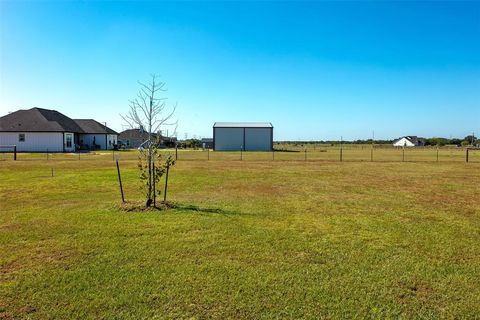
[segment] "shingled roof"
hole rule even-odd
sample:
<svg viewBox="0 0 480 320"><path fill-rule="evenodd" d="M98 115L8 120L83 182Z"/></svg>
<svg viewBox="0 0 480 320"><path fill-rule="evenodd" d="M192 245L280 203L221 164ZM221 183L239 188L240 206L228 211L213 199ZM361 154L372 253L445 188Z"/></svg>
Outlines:
<svg viewBox="0 0 480 320"><path fill-rule="evenodd" d="M57 111L39 108L33 108L28 110L20 110L9 114L0 118L0 131L7 132L66 132L83 133L83 131L79 125L72 119Z"/></svg>
<svg viewBox="0 0 480 320"><path fill-rule="evenodd" d="M139 129L129 129L122 131L119 135L118 140L139 140L144 141L148 140L148 132L142 131ZM153 139L156 139L157 134L153 133L152 134Z"/></svg>
<svg viewBox="0 0 480 320"><path fill-rule="evenodd" d="M90 134L118 134L117 132L107 127L103 124L96 121L97 120L89 119L75 119L74 121L78 124L83 131L83 133Z"/></svg>
<svg viewBox="0 0 480 320"><path fill-rule="evenodd" d="M69 132L87 134L118 134L118 133L102 124L92 119L80 119L74 120L57 111L39 108L34 108L26 110L19 110L0 118L0 132Z"/></svg>

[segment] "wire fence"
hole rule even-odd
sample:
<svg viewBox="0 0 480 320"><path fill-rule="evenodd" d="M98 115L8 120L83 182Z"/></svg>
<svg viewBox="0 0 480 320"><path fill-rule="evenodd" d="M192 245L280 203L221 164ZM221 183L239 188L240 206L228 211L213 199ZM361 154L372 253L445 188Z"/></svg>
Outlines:
<svg viewBox="0 0 480 320"><path fill-rule="evenodd" d="M369 162L480 162L480 149L471 149L468 153L467 148L370 148L348 147L329 147L327 148L307 148L303 149L293 148L270 152L193 150L189 149L165 149L161 151L161 155L170 155L179 161L310 161ZM104 151L73 153L17 153L17 161L85 161L94 160L105 161L126 160L131 161L138 160L139 152L136 150ZM13 152L0 152L0 161L14 160Z"/></svg>

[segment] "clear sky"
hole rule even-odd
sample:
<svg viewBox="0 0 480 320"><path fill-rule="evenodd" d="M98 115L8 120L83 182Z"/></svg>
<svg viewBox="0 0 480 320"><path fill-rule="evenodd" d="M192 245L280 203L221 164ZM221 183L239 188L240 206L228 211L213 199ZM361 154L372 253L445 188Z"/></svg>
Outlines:
<svg viewBox="0 0 480 320"><path fill-rule="evenodd" d="M275 140L301 139L310 140L370 138L373 129L377 138L394 138L404 135L463 137L474 131L480 133L480 2L181 2L19 2L0 0L0 116L19 109L38 107L55 109L73 118L94 118L117 130L123 129L119 114L128 112L128 100L134 97L138 89L137 80L148 81L150 73L158 73L167 84L169 103L178 103L179 137L211 137L214 121L267 121L273 123Z"/></svg>

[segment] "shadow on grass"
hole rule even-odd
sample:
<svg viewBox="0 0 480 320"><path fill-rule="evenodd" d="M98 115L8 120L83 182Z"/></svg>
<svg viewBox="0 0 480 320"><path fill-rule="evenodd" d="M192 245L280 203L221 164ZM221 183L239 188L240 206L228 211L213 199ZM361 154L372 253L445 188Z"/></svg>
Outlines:
<svg viewBox="0 0 480 320"><path fill-rule="evenodd" d="M172 209L186 211L190 211L202 213L207 214L217 214L229 216L232 215L238 215L241 213L236 211L226 210L219 208L203 208L195 205L189 204L182 204L176 203Z"/></svg>
<svg viewBox="0 0 480 320"><path fill-rule="evenodd" d="M163 202L157 203L157 206L146 207L143 202L128 202L123 203L118 207L121 211L134 213L149 212L188 211L193 212L197 212L201 214L216 214L228 216L234 215L238 215L241 213L235 211L220 209L222 208L204 208L191 204L184 204L173 202Z"/></svg>
<svg viewBox="0 0 480 320"><path fill-rule="evenodd" d="M298 150L294 150L279 148L281 149L274 149L274 152L280 152L289 153L293 153L291 152L295 153L302 152Z"/></svg>

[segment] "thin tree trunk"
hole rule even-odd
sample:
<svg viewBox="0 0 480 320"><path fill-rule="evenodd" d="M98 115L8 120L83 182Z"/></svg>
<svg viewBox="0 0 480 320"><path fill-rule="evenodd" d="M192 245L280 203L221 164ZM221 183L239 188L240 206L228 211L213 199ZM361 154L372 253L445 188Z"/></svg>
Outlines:
<svg viewBox="0 0 480 320"><path fill-rule="evenodd" d="M155 209L156 207L156 181L155 177L156 175L156 171L155 162L153 161L153 192L153 204Z"/></svg>
<svg viewBox="0 0 480 320"><path fill-rule="evenodd" d="M166 173L165 185L164 196L164 203L166 203L167 196L168 184L169 168L169 164L167 164Z"/></svg>
<svg viewBox="0 0 480 320"><path fill-rule="evenodd" d="M148 186L148 201L151 205L152 197L152 147L152 143L151 139L152 135L152 116L153 101L154 83L152 85L152 91L149 101L149 109L148 126L149 124L148 133L148 139L149 143L148 150L148 177L149 181Z"/></svg>

